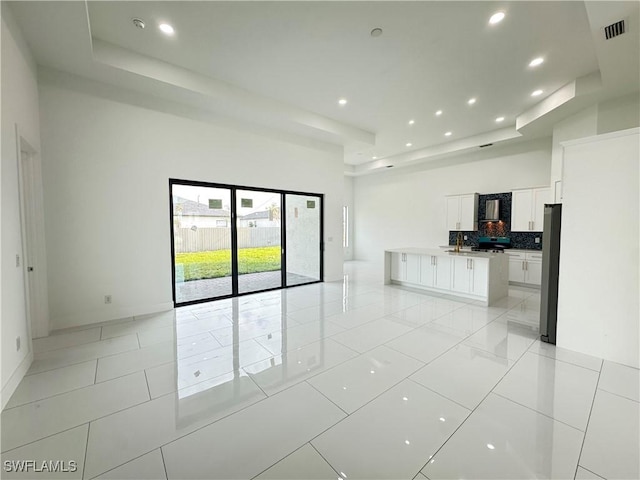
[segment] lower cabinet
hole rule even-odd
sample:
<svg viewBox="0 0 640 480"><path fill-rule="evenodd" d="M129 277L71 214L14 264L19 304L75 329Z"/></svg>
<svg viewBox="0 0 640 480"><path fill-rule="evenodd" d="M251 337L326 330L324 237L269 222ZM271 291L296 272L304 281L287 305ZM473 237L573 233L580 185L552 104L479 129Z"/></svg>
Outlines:
<svg viewBox="0 0 640 480"><path fill-rule="evenodd" d="M392 253L391 262L391 279L394 280L417 284L419 283L420 275L420 255L403 253Z"/></svg>
<svg viewBox="0 0 640 480"><path fill-rule="evenodd" d="M509 281L529 285L540 286L542 274L542 252L508 252L509 258Z"/></svg>
<svg viewBox="0 0 640 480"><path fill-rule="evenodd" d="M431 255L420 255L420 284L427 287L434 288L438 288L448 290L451 288L451 260L448 258Z"/></svg>
<svg viewBox="0 0 640 480"><path fill-rule="evenodd" d="M488 280L489 268L488 259L478 258L452 257L453 265L451 269L452 273L452 282L451 289L458 292L483 296L487 296L489 279Z"/></svg>

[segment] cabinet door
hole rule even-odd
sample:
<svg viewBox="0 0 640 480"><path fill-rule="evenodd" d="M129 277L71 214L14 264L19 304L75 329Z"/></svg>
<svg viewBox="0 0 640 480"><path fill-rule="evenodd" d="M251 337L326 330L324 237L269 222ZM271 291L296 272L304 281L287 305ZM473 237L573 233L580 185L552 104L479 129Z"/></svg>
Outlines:
<svg viewBox="0 0 640 480"><path fill-rule="evenodd" d="M452 283L451 290L464 293L468 293L470 289L470 275L469 262L470 258L466 257L454 257L452 260Z"/></svg>
<svg viewBox="0 0 640 480"><path fill-rule="evenodd" d="M470 292L476 295L486 296L488 292L489 272L489 259L473 258L470 261L471 270L470 268Z"/></svg>
<svg viewBox="0 0 640 480"><path fill-rule="evenodd" d="M451 196L446 198L447 208L446 226L447 230L460 230L460 196Z"/></svg>
<svg viewBox="0 0 640 480"><path fill-rule="evenodd" d="M403 281L405 277L404 272L405 271L404 266L404 254L400 253L391 253L391 269L390 276L392 280Z"/></svg>
<svg viewBox="0 0 640 480"><path fill-rule="evenodd" d="M533 231L541 232L543 231L544 213L544 205L551 202L551 192L550 188L533 189L533 206L532 221Z"/></svg>
<svg viewBox="0 0 640 480"><path fill-rule="evenodd" d="M405 280L411 283L418 284L420 276L420 256L415 254L405 254L405 273L406 271Z"/></svg>
<svg viewBox="0 0 640 480"><path fill-rule="evenodd" d="M542 268L542 262L532 261L526 261L525 279L525 283L533 285L541 286Z"/></svg>
<svg viewBox="0 0 640 480"><path fill-rule="evenodd" d="M473 231L477 230L477 195L473 194L467 195L460 196L460 221L459 219L460 230L465 231Z"/></svg>
<svg viewBox="0 0 640 480"><path fill-rule="evenodd" d="M530 231L531 227L533 200L532 190L513 190L512 197L511 227L511 231Z"/></svg>
<svg viewBox="0 0 640 480"><path fill-rule="evenodd" d="M525 280L524 275L524 260L517 258L509 258L509 281L513 282L517 282L524 283Z"/></svg>
<svg viewBox="0 0 640 480"><path fill-rule="evenodd" d="M434 265L435 269L434 276L434 286L441 289L450 290L451 288L451 258L445 257L434 257Z"/></svg>
<svg viewBox="0 0 640 480"><path fill-rule="evenodd" d="M420 258L420 284L427 287L433 287L435 278L435 261L437 257L429 255L422 255Z"/></svg>

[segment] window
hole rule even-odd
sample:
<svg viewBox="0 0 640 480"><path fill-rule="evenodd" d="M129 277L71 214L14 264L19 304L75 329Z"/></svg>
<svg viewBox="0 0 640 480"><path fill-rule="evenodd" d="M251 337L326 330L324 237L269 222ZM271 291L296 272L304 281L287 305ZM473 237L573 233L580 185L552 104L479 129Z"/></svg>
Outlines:
<svg viewBox="0 0 640 480"><path fill-rule="evenodd" d="M349 246L349 217L348 206L343 206L343 248L348 248Z"/></svg>

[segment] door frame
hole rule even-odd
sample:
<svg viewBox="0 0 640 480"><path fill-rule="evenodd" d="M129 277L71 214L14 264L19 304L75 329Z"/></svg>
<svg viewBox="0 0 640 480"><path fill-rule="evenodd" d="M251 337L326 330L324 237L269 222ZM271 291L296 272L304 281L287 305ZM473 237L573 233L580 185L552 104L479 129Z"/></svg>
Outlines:
<svg viewBox="0 0 640 480"><path fill-rule="evenodd" d="M17 123L15 127L20 219L23 275L24 281L25 311L29 338L36 338L48 336L50 331L46 272L46 261L44 239L44 221L42 191L42 177L40 160L38 152L22 134Z"/></svg>
<svg viewBox="0 0 640 480"><path fill-rule="evenodd" d="M253 294L324 282L324 194L268 188L197 181L173 178L169 178L169 211L171 266L172 296L174 307L178 307ZM232 294L209 298L180 302L176 301L175 243L174 239L173 185L181 185L201 187L229 189L231 194L231 210L230 214L232 273ZM281 286L248 292L240 293L238 289L238 257L237 220L237 201L236 194L237 190L242 190L275 193L280 194L281 216L281 229L280 233L281 243ZM287 275L286 266L286 194L295 195L318 197L320 207L319 224L320 233L319 252L319 280L306 283L288 286L286 279Z"/></svg>

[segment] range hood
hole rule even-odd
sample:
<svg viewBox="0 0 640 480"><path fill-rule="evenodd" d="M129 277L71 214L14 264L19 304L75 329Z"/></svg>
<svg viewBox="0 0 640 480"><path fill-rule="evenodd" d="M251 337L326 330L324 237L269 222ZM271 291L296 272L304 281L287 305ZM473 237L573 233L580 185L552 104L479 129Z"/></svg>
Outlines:
<svg viewBox="0 0 640 480"><path fill-rule="evenodd" d="M494 200L486 200L485 217L481 220L484 222L491 222L500 220L500 202L499 198Z"/></svg>

